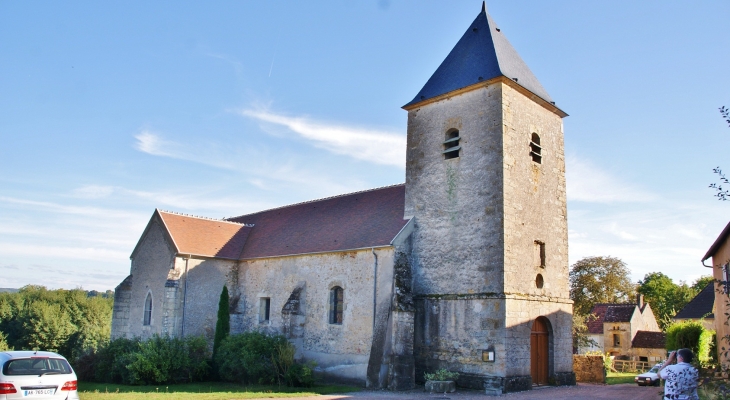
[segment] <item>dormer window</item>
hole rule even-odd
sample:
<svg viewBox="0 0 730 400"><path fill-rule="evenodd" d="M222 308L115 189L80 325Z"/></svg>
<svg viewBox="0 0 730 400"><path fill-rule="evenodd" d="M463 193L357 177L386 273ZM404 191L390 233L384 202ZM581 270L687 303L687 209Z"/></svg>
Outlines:
<svg viewBox="0 0 730 400"><path fill-rule="evenodd" d="M459 157L459 152L460 148L459 141L460 139L458 130L452 129L447 132L446 136L446 140L443 142L444 150L443 152L445 159L451 159Z"/></svg>
<svg viewBox="0 0 730 400"><path fill-rule="evenodd" d="M540 145L540 136L536 133L532 133L531 137L530 148L530 154L532 161L538 164L541 164L542 155L541 152L542 149Z"/></svg>

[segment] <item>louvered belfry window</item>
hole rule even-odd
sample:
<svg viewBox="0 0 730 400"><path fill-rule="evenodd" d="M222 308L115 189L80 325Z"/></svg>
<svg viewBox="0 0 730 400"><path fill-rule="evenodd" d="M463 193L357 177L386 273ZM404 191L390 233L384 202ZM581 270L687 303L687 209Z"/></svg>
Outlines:
<svg viewBox="0 0 730 400"><path fill-rule="evenodd" d="M446 139L443 143L444 148L443 152L445 159L451 159L459 157L459 152L461 147L459 143L460 140L459 131L454 129L448 131L446 135Z"/></svg>
<svg viewBox="0 0 730 400"><path fill-rule="evenodd" d="M536 133L532 133L531 137L530 148L530 154L532 161L538 164L541 164L542 156L542 148L540 145L540 136Z"/></svg>
<svg viewBox="0 0 730 400"><path fill-rule="evenodd" d="M329 324L342 324L343 319L344 299L344 290L338 286L334 286L330 291L330 307Z"/></svg>
<svg viewBox="0 0 730 400"><path fill-rule="evenodd" d="M152 306L152 298L150 293L148 293L145 302L144 310L143 325L148 326L151 324Z"/></svg>

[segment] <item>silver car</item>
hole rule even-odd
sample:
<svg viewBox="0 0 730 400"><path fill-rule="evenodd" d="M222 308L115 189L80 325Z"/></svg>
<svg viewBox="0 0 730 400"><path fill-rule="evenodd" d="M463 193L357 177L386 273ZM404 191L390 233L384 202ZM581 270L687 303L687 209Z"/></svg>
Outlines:
<svg viewBox="0 0 730 400"><path fill-rule="evenodd" d="M0 400L21 399L62 399L75 400L79 399L77 389L77 377L72 368L64 357L53 352L37 351L8 351L0 353Z"/></svg>

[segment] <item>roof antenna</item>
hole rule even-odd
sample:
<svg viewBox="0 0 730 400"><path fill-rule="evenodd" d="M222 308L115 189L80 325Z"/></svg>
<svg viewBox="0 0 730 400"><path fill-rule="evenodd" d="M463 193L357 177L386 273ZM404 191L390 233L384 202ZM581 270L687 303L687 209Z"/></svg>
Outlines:
<svg viewBox="0 0 730 400"><path fill-rule="evenodd" d="M486 1L483 1L482 5L482 9L481 11L486 13Z"/></svg>

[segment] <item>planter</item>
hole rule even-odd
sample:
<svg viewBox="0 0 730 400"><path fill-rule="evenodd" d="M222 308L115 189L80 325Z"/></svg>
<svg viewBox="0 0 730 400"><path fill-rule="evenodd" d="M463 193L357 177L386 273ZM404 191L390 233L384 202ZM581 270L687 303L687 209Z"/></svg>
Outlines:
<svg viewBox="0 0 730 400"><path fill-rule="evenodd" d="M452 393L456 391L455 381L444 381L428 380L425 384L425 391L436 393Z"/></svg>

